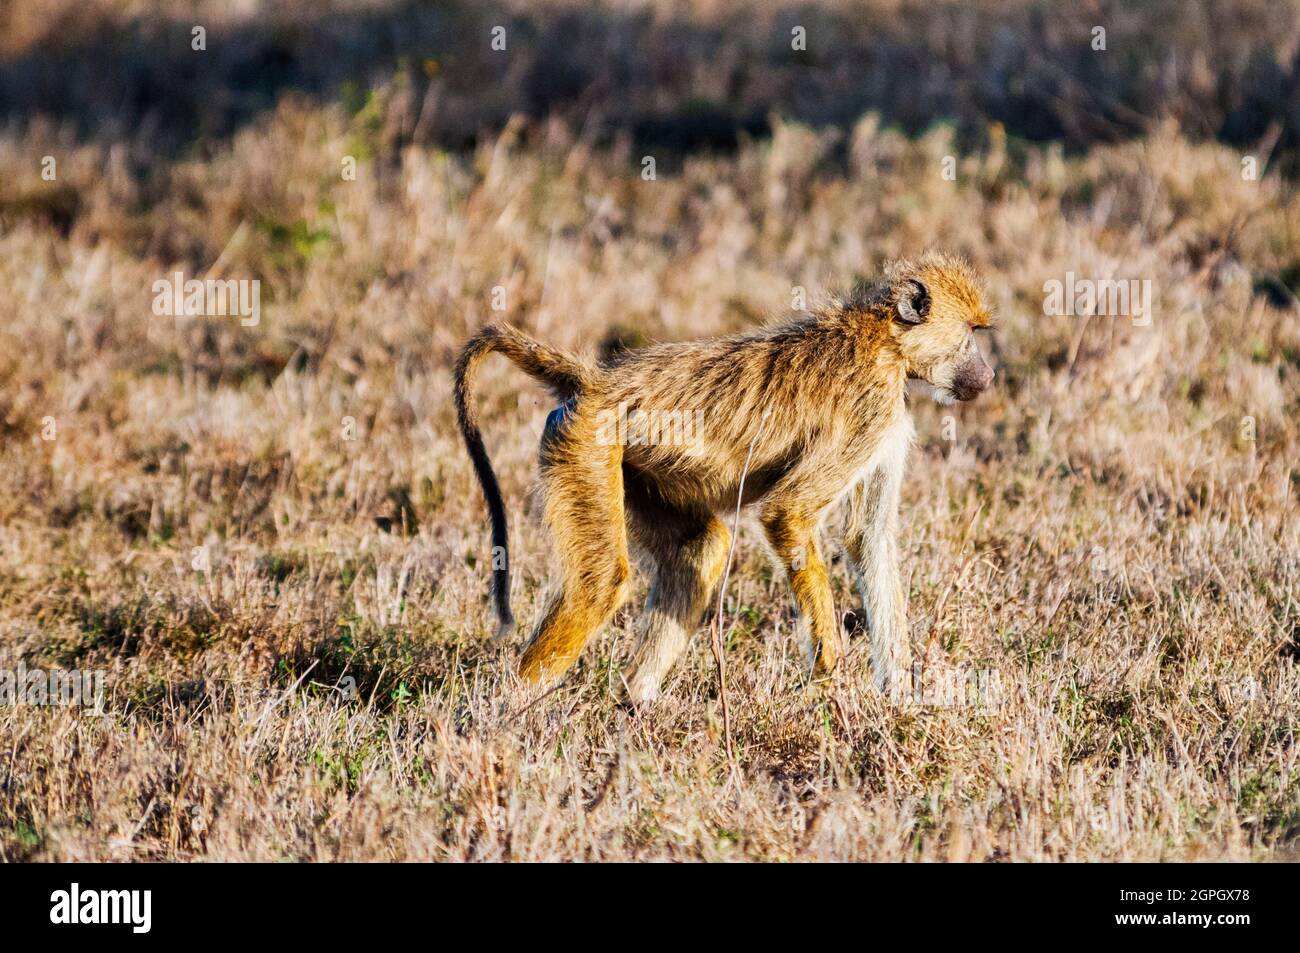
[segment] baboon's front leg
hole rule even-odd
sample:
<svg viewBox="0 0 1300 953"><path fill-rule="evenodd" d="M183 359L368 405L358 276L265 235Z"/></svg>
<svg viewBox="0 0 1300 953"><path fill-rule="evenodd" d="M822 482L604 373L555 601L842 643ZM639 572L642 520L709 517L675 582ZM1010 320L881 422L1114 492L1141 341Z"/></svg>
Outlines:
<svg viewBox="0 0 1300 953"><path fill-rule="evenodd" d="M870 634L870 652L874 681L881 692L904 690L911 669L911 650L908 632L906 598L898 567L897 534L897 513L902 467L888 460L862 480L851 492L848 523L844 544L865 611Z"/></svg>
<svg viewBox="0 0 1300 953"><path fill-rule="evenodd" d="M787 570L796 603L809 631L813 673L817 676L829 675L834 668L841 653L840 626L835 616L828 575L819 548L815 531L815 516L771 502L763 510L760 518L770 545Z"/></svg>

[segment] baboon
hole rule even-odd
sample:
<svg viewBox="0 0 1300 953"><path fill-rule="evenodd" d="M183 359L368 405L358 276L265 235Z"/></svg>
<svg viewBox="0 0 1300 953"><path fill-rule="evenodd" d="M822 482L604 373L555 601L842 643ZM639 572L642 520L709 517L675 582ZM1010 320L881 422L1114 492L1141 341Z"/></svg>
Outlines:
<svg viewBox="0 0 1300 953"><path fill-rule="evenodd" d="M874 683L884 692L911 665L905 599L897 563L897 511L906 455L915 434L905 401L907 379L928 381L940 401L970 400L988 388L994 376L972 334L990 323L980 280L964 261L932 252L918 261L895 261L877 283L862 283L821 310L746 333L712 340L651 345L594 365L541 343L502 323L482 327L464 347L455 370L455 397L460 427L489 508L494 549L493 596L502 634L512 631L505 508L470 401L476 368L490 353L501 353L552 391L559 404L547 420L539 450L545 520L559 552L560 582L522 654L519 673L531 680L564 673L624 600L629 576L628 540L647 556L652 578L633 661L622 685L633 703L651 701L702 615L724 568L731 536L720 515L736 507L743 481L743 504L753 506L772 551L786 570L801 621L806 627L813 676L829 675L842 652L840 622L835 613L818 527L836 502L847 497L849 510L843 542L865 610ZM690 445L639 439L644 434L610 426L613 419L639 421L655 411L703 412L703 425Z"/></svg>

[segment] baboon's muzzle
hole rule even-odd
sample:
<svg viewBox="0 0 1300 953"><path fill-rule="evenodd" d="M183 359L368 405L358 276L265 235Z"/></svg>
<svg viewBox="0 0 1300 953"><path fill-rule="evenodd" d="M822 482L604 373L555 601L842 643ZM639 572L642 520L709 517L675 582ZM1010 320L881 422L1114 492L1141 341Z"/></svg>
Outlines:
<svg viewBox="0 0 1300 953"><path fill-rule="evenodd" d="M994 377L994 372L983 357L978 348L972 347L966 359L957 369L952 384L952 392L958 400L969 401L990 387Z"/></svg>

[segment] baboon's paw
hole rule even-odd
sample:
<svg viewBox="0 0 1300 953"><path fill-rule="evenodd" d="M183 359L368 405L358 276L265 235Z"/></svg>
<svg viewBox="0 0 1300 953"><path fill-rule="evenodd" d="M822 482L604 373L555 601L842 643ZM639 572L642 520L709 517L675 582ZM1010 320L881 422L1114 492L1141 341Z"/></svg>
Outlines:
<svg viewBox="0 0 1300 953"><path fill-rule="evenodd" d="M661 697L661 691L659 685L634 676L630 679L619 677L614 686L612 697L617 705L628 708L637 709L654 705Z"/></svg>
<svg viewBox="0 0 1300 953"><path fill-rule="evenodd" d="M833 640L828 640L820 644L812 643L807 647L806 656L810 678L816 681L829 680L835 671L842 653L839 639Z"/></svg>

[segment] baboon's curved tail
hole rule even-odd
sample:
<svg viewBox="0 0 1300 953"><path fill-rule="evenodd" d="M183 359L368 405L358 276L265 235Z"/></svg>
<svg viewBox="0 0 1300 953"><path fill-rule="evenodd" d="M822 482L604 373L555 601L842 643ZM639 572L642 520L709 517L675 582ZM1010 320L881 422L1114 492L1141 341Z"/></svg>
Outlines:
<svg viewBox="0 0 1300 953"><path fill-rule="evenodd" d="M550 388L561 401L571 398L585 390L594 371L577 359L541 343L507 325L495 324L482 327L466 344L457 361L454 394L459 426L486 500L491 521L493 553L492 594L498 621L498 638L512 632L515 623L509 602L510 588L507 523L503 498L488 456L471 402L471 393L477 369L482 360L494 352L502 354L535 379Z"/></svg>

